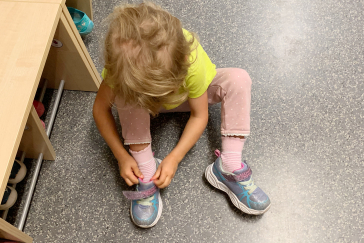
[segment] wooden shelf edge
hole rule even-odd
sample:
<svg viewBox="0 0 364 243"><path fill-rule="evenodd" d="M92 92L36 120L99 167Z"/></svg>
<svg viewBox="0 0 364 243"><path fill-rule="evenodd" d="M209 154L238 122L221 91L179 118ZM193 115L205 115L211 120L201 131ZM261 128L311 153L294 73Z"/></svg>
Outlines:
<svg viewBox="0 0 364 243"><path fill-rule="evenodd" d="M22 242L29 243L33 242L33 239L29 236L12 225L1 218L0 219L0 238L11 240L18 242Z"/></svg>
<svg viewBox="0 0 364 243"><path fill-rule="evenodd" d="M63 4L62 7L64 16L72 30L73 33L77 40L92 70L93 71L95 80L94 79L95 84L97 81L98 89L102 81L101 78L101 77L96 68L88 51L74 23L70 14L69 13L65 4Z"/></svg>

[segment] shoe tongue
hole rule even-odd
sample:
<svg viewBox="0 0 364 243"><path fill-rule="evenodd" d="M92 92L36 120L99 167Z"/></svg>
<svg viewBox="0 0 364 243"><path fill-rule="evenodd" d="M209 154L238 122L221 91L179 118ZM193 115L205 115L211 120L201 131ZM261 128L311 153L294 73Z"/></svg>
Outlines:
<svg viewBox="0 0 364 243"><path fill-rule="evenodd" d="M248 168L247 164L246 164L243 162L241 163L242 167L240 169L236 170L233 172L235 175L239 175L244 172L248 170Z"/></svg>
<svg viewBox="0 0 364 243"><path fill-rule="evenodd" d="M138 189L138 191L144 191L149 189L153 187L154 187L154 183L151 181L146 183L141 181L142 180L139 180Z"/></svg>

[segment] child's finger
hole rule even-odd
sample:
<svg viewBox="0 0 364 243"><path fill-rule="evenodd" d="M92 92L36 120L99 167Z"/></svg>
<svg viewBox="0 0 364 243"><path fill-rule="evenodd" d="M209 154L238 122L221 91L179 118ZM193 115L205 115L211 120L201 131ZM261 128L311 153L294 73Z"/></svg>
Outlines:
<svg viewBox="0 0 364 243"><path fill-rule="evenodd" d="M155 179L159 178L161 170L161 166L160 168L159 166L155 173L151 179L152 180L157 180Z"/></svg>
<svg viewBox="0 0 364 243"><path fill-rule="evenodd" d="M158 187L159 187L165 182L167 175L166 173L161 173L161 174L158 180L155 181L155 185Z"/></svg>
<svg viewBox="0 0 364 243"><path fill-rule="evenodd" d="M138 177L142 179L144 178L144 177L139 169L137 165L133 166L135 167L132 167L134 174Z"/></svg>
<svg viewBox="0 0 364 243"><path fill-rule="evenodd" d="M167 176L163 184L159 186L159 188L163 188L167 187L170 183L171 182L171 178L168 176Z"/></svg>
<svg viewBox="0 0 364 243"><path fill-rule="evenodd" d="M127 178L134 184L138 184L139 182L138 178L134 175L135 174L131 172L131 173L127 175Z"/></svg>
<svg viewBox="0 0 364 243"><path fill-rule="evenodd" d="M124 179L127 184L127 185L131 186L134 184L128 179L126 178Z"/></svg>

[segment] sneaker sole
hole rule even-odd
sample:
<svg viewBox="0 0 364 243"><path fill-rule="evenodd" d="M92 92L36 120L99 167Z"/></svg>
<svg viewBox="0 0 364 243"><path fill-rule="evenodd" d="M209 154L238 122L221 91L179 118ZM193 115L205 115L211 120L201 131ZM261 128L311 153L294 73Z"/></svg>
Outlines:
<svg viewBox="0 0 364 243"><path fill-rule="evenodd" d="M131 218L133 222L133 223L139 227L144 228L150 228L156 225L160 218L162 213L163 205L162 200L159 192L158 199L159 200L158 213L156 219L154 220L152 224L148 225L138 225L134 220L132 212L132 204L131 202L130 211Z"/></svg>
<svg viewBox="0 0 364 243"><path fill-rule="evenodd" d="M209 183L216 188L227 193L230 198L230 199L234 205L235 206L243 212L248 214L255 215L260 215L268 211L271 205L269 203L269 205L266 209L262 210L256 210L249 208L239 200L235 194L224 184L217 179L212 170L213 166L213 163L206 168L205 172L205 176Z"/></svg>

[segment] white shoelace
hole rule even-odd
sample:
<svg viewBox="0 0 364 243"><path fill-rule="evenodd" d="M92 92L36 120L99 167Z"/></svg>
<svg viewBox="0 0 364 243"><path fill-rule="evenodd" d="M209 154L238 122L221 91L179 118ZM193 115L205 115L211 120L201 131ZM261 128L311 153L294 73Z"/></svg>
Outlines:
<svg viewBox="0 0 364 243"><path fill-rule="evenodd" d="M151 201L154 199L154 195L150 196L150 197L138 200L137 203L138 204L146 206L151 206L153 205Z"/></svg>
<svg viewBox="0 0 364 243"><path fill-rule="evenodd" d="M248 181L244 181L238 182L239 184L243 185L245 190L248 190L248 193L249 195L252 194L257 187L254 183L252 176L251 176L249 180Z"/></svg>

